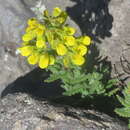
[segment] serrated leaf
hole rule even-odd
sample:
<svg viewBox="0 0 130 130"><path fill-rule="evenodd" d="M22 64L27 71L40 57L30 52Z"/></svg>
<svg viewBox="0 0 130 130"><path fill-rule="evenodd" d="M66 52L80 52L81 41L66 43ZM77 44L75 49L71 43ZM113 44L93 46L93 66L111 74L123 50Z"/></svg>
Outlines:
<svg viewBox="0 0 130 130"><path fill-rule="evenodd" d="M128 101L125 100L127 99L124 99L121 97L117 95L117 97L119 101L122 105L126 107L130 107L130 100Z"/></svg>
<svg viewBox="0 0 130 130"><path fill-rule="evenodd" d="M57 80L61 78L57 75L52 75L47 79L43 81L49 83Z"/></svg>
<svg viewBox="0 0 130 130"><path fill-rule="evenodd" d="M130 118L128 121L128 127L130 130Z"/></svg>
<svg viewBox="0 0 130 130"><path fill-rule="evenodd" d="M116 108L115 111L117 114L123 117L130 117L130 108Z"/></svg>
<svg viewBox="0 0 130 130"><path fill-rule="evenodd" d="M108 92L108 96L111 96L117 93L118 90L119 92L119 88L114 88L114 89Z"/></svg>

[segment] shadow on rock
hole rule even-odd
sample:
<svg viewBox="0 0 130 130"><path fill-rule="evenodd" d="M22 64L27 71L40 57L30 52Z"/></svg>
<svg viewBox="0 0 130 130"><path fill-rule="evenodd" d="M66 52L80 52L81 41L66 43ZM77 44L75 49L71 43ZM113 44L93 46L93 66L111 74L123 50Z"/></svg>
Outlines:
<svg viewBox="0 0 130 130"><path fill-rule="evenodd" d="M88 96L88 97L81 98L81 96L82 95L78 94L77 95L69 97L63 96L58 98L54 98L52 99L51 100L57 103L70 105L74 107L82 107L88 109L95 109L108 114L112 116L115 116L115 113L113 112L115 108L115 105L117 105L117 103L113 97L104 96L103 94L99 95L93 95L93 98ZM92 44L90 48L91 52L90 50L91 53L88 54L86 60L87 61L86 64L83 65L85 71L86 69L87 73L92 73L94 70L100 74L102 74L102 82L105 86L107 84L108 80L112 79L111 74L112 66L110 61L108 61L107 57L103 58L104 57L100 56L99 51L96 45L94 44ZM115 87L117 86L112 86Z"/></svg>
<svg viewBox="0 0 130 130"><path fill-rule="evenodd" d="M10 84L5 88L1 95L1 97L4 97L9 94L21 93L25 93L29 94L34 98L38 99L39 100L43 100L43 98L45 98L51 100L51 101L59 104L70 105L74 107L81 107L86 108L97 109L108 114L112 113L113 109L114 106L110 105L112 103L112 99L106 97L106 99L104 96L96 97L92 100L87 97L83 99L82 100L81 95L78 94L70 97L71 96L65 96L61 93L65 91L60 87L61 83L59 80L55 82L51 83L45 83L44 80L45 78L46 80L49 75L49 73L39 68L36 68L24 76L22 77L20 77ZM91 51L90 52L87 57L87 61L85 65L84 66L88 73L94 72L93 71L94 67L95 68L97 72L101 73L103 69L107 67L108 68L108 72L106 73L102 73L103 75L103 79L104 85L106 81L111 78L111 62L107 61L107 58L104 58L100 57L99 51L96 45L94 44L92 44L90 48ZM103 107L102 108L104 102L105 106Z"/></svg>
<svg viewBox="0 0 130 130"><path fill-rule="evenodd" d="M61 95L62 91L64 91L60 88L59 84L60 84L59 82L49 83L44 83L44 78L45 80L48 76L48 73L38 68L37 68L33 70L24 76L17 79L12 83L7 86L3 91L1 95L1 97L3 97L10 93L12 94L13 93L17 93L19 92L31 94L33 96L39 98L47 98L59 95Z"/></svg>
<svg viewBox="0 0 130 130"><path fill-rule="evenodd" d="M98 110L102 110L101 111L103 110L97 107L98 104L100 107L101 102L105 101L108 105L109 107L109 101L111 100L107 99L107 103L106 100L104 97L100 97L100 98L101 99L96 102L97 104L91 100L91 102L89 98L87 101L87 98L83 100L79 94L72 96L65 96L61 93L65 91L60 87L61 83L59 80L55 82L51 83L45 83L44 80L45 78L46 80L49 75L49 73L39 68L36 68L24 76L17 79L6 87L3 92L2 91L1 97L3 97L9 94L18 93L25 93L29 94L34 98L41 100L44 98L48 99L56 103L64 104L69 105L76 107L82 107L87 108L91 107L92 104L98 108ZM111 69L111 64L108 60L107 62L107 58L101 59L103 58L99 56L99 50L98 50L96 45L93 44L90 49L91 51L90 55L89 53L87 59L87 64L84 65L85 69L90 73L94 71L92 70L96 67L94 66L98 67L95 69L100 72L101 70L102 69L107 67L108 69L108 73L103 74L104 78L103 80L106 81L109 79L110 79ZM110 112L105 112L108 113ZM94 108L93 106L92 108ZM111 112L111 109L110 110Z"/></svg>
<svg viewBox="0 0 130 130"><path fill-rule="evenodd" d="M109 9L108 7L110 0L70 0L77 3L72 7L67 7L67 10L68 14L72 20L74 20L76 23L80 28L82 32L82 34L86 34L92 37L93 40L99 43L101 43L100 37L102 39L104 39L106 37L110 37L112 35L110 31L110 30L112 27L113 18L111 14L109 13Z"/></svg>

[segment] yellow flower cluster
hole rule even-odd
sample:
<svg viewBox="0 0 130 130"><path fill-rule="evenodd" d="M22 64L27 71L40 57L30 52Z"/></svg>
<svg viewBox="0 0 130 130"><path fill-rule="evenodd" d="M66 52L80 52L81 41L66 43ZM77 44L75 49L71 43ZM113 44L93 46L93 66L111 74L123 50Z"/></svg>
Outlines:
<svg viewBox="0 0 130 130"><path fill-rule="evenodd" d="M28 20L28 26L26 29L26 33L22 36L23 44L22 42L22 47L18 48L22 56L26 56L29 63L30 64L39 64L39 67L44 69L48 67L49 65L53 65L58 58L62 59L65 66L68 67L72 64L79 65L80 65L84 64L85 60L84 56L87 52L88 51L87 46L89 46L91 42L91 40L89 36L75 37L74 35L76 31L74 28L64 24L66 20L67 16L66 12L62 11L60 8L56 7L53 11L51 16L47 10L45 10L43 14L43 21L38 21L37 19L33 18Z"/></svg>

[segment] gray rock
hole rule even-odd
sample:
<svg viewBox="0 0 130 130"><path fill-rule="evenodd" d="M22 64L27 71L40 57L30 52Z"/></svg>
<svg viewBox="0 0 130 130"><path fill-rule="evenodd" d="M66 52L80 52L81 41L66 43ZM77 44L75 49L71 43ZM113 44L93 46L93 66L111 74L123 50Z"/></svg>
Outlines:
<svg viewBox="0 0 130 130"><path fill-rule="evenodd" d="M2 92L5 88L9 84L18 78L18 77L23 76L33 68L29 66L25 60L25 58L16 54L17 45L13 43L7 44L8 43L4 44L1 44L0 47L0 96Z"/></svg>
<svg viewBox="0 0 130 130"><path fill-rule="evenodd" d="M119 79L126 80L126 82L130 82L130 73L125 72L123 66L121 65L125 65L126 67L126 63L128 65L124 59L123 56L125 56L125 57L130 64L130 51L129 47L130 43L130 7L130 1L128 0L111 0L110 3L109 7L109 11L112 16L114 21L113 21L112 25L113 25L110 31L111 31L112 36L110 38L106 37L106 38L102 40L102 44L100 46L100 50L102 51L102 55L107 55L112 63L113 71L113 76L122 75ZM127 71L130 71L130 69L127 69Z"/></svg>
<svg viewBox="0 0 130 130"><path fill-rule="evenodd" d="M34 16L34 15L31 11L24 3L22 0L3 0L5 1L0 1L0 13L1 11L0 16L0 43L18 43L22 40L19 39L21 39L21 35L24 31L25 25L26 27L26 22L28 18Z"/></svg>
<svg viewBox="0 0 130 130"><path fill-rule="evenodd" d="M45 100L38 100L34 99L28 95L19 93L19 94L8 95L1 100L0 101L0 129L3 130L127 130L127 125L124 123L116 119L114 119L107 115L93 110L85 110L77 108L77 109L73 108L69 106L66 106L55 104Z"/></svg>

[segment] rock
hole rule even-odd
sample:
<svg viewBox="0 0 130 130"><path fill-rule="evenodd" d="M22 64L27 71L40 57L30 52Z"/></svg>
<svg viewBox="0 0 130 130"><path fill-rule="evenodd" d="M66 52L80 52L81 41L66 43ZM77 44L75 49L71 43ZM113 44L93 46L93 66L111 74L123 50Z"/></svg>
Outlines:
<svg viewBox="0 0 130 130"><path fill-rule="evenodd" d="M25 58L16 54L17 45L13 43L7 44L7 43L5 44L1 44L0 47L0 96L2 92L8 85L9 84L18 78L18 77L23 76L27 73L32 70L32 67L29 66L25 60Z"/></svg>
<svg viewBox="0 0 130 130"><path fill-rule="evenodd" d="M111 0L109 6L109 11L113 18L113 21L111 30L110 30L112 35L110 38L106 37L106 38L102 40L102 44L100 46L100 50L102 51L102 55L107 55L112 64L113 68L113 76L117 76L120 75L120 79L127 82L130 82L130 73L126 73L128 72L124 71L124 67L121 65L125 65L126 67L126 62L124 58L123 59L124 55L129 63L130 63L130 51L129 47L130 43L130 35L129 37L130 31L130 15L129 11L130 7L130 1L128 0ZM126 70L130 72L130 69L128 69ZM128 63L127 64L128 66Z"/></svg>
<svg viewBox="0 0 130 130"><path fill-rule="evenodd" d="M48 73L46 71L39 68L36 68L32 69L32 66L31 68L25 71L20 71L22 72L18 75L17 73L13 75L10 76L14 81L10 83L8 77L7 72L4 78L5 78L9 81L4 82L4 86L5 86L7 82L8 84L1 93L0 97L3 97L9 94L18 93L18 92L27 93L31 95L36 98L42 98L53 99L58 97L62 97L61 94L63 93L63 89L60 86L60 82L58 81L56 81L52 83L45 83L44 80L48 77ZM21 69L19 68L15 68L19 70ZM27 73L25 72L30 71ZM17 76L19 78L16 78ZM22 62L25 63L27 62ZM25 66L26 68L26 63ZM23 74L26 73L25 75ZM14 77L15 75L16 77Z"/></svg>
<svg viewBox="0 0 130 130"><path fill-rule="evenodd" d="M11 43L19 43L21 40L21 34L23 34L25 26L26 26L26 22L28 18L34 16L34 15L31 11L24 3L22 0L3 0L5 1L0 1L0 13L1 11L0 16L0 43L6 43L4 44Z"/></svg>
<svg viewBox="0 0 130 130"><path fill-rule="evenodd" d="M69 106L65 106L57 104L52 103L46 100L42 100L34 99L30 96L26 94L19 93L11 95L12 94L10 94L5 97L1 100L0 101L0 129L3 130L45 130L52 129L59 130L63 129L70 130L127 130L127 125L124 123L116 119L114 119L107 115L93 110L85 110L77 108L77 109L73 108Z"/></svg>
<svg viewBox="0 0 130 130"><path fill-rule="evenodd" d="M30 9L24 2L23 0L3 0L5 1L0 1L0 96L1 94L1 93L8 84L15 80L19 77L22 76L31 70L32 66L31 68L24 59L26 59L25 58L16 54L16 50L19 45L16 43L20 43L21 41L21 35L23 34L25 26L26 26L27 19L34 16L34 14Z"/></svg>

